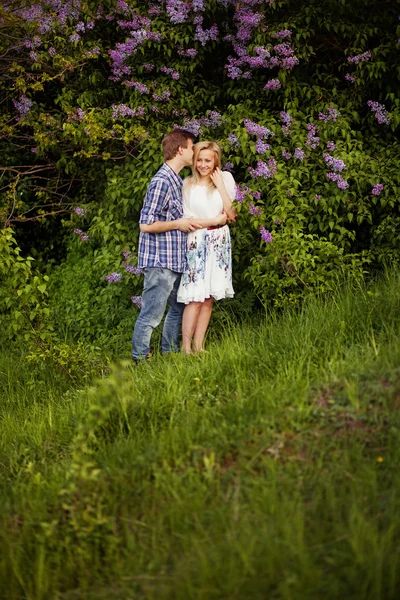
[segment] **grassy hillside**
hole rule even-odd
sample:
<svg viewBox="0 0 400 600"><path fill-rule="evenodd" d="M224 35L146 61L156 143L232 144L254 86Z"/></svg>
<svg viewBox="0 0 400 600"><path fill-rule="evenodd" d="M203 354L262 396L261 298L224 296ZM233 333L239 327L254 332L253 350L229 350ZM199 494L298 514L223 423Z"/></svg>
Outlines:
<svg viewBox="0 0 400 600"><path fill-rule="evenodd" d="M400 587L400 469L400 278L395 274L371 286L344 288L328 299L310 299L301 311L269 316L245 325L233 325L201 355L160 357L135 367L124 363L115 365L110 374L86 389L72 388L63 375L48 366L27 364L17 349L4 348L0 364L1 415L0 496L1 517L0 532L0 596L8 600L143 599L205 600L218 599L398 599Z"/></svg>

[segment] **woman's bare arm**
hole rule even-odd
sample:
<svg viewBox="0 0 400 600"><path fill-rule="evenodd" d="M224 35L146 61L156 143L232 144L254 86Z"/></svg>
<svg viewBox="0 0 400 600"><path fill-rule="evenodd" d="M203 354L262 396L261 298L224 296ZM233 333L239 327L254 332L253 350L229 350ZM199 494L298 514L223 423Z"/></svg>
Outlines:
<svg viewBox="0 0 400 600"><path fill-rule="evenodd" d="M226 189L221 170L217 167L211 175L211 179L218 190L221 196L223 203L223 209L226 214L229 221L234 221L237 215L236 210L233 206L230 198Z"/></svg>

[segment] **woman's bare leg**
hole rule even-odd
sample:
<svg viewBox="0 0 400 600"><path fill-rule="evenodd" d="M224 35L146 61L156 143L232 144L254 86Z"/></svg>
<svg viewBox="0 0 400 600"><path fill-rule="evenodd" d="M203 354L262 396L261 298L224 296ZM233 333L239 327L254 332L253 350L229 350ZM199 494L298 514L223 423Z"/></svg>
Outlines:
<svg viewBox="0 0 400 600"><path fill-rule="evenodd" d="M192 302L187 304L184 310L182 321L182 351L187 354L191 354L191 349L192 341L197 324L198 319L201 308L203 305L203 303L197 302Z"/></svg>
<svg viewBox="0 0 400 600"><path fill-rule="evenodd" d="M212 312L213 303L214 299L212 297L207 299L200 305L200 309L195 326L194 332L193 339L194 350L198 351L200 350L204 350L203 346L204 342L205 335L208 327Z"/></svg>

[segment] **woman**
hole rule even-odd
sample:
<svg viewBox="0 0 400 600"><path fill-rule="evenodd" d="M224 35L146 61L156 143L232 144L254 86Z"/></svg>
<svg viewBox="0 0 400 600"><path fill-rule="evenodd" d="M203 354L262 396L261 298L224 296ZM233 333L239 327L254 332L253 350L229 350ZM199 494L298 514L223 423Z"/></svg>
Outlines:
<svg viewBox="0 0 400 600"><path fill-rule="evenodd" d="M182 325L182 351L189 354L193 351L203 351L204 340L210 319L214 300L233 297L231 245L229 228L225 221L234 221L236 212L231 203L235 197L235 182L230 172L221 172L221 150L216 142L200 142L194 145L192 176L185 179L183 186L184 217L194 218L203 228L189 233L187 244L187 267L182 276L178 294L178 302L185 303Z"/></svg>

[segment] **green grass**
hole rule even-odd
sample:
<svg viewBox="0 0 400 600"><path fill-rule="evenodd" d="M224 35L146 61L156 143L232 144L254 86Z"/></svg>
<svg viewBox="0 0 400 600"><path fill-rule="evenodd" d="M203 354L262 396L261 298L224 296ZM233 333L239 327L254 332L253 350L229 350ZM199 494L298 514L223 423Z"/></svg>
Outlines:
<svg viewBox="0 0 400 600"><path fill-rule="evenodd" d="M72 388L64 375L47 366L27 364L18 349L7 349L0 360L1 418L0 494L1 528L0 595L8 600L141 599L207 600L220 599L398 599L400 592L400 417L400 279L396 274L370 286L346 287L329 298L310 299L300 311L258 318L246 325L229 325L203 355L159 357L135 367L126 363L116 364L108 376L83 389Z"/></svg>

